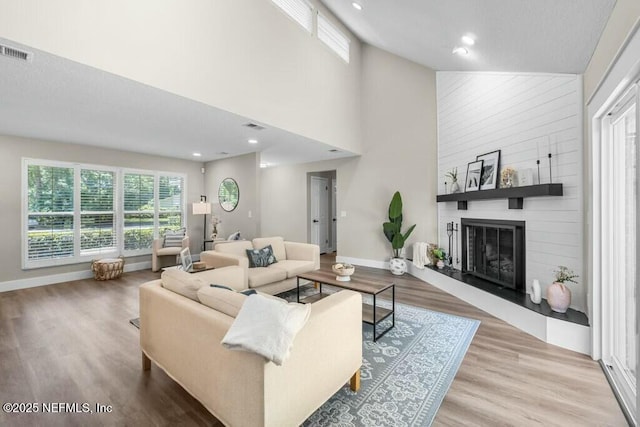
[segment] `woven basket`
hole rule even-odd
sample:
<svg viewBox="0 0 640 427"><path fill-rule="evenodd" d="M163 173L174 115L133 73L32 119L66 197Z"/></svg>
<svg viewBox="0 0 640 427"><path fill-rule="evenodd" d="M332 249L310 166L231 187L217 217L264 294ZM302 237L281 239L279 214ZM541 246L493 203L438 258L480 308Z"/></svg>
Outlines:
<svg viewBox="0 0 640 427"><path fill-rule="evenodd" d="M124 257L121 256L117 258L108 258L97 260L92 260L92 271L93 271L95 280L107 280L119 278L123 272L125 262Z"/></svg>

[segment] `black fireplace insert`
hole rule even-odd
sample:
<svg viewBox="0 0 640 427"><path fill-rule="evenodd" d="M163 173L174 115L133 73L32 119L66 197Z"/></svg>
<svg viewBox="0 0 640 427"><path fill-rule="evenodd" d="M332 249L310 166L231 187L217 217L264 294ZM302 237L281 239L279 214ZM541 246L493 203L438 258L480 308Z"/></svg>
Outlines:
<svg viewBox="0 0 640 427"><path fill-rule="evenodd" d="M462 234L462 272L494 283L502 287L510 288L525 294L525 221L474 219L462 218L461 222Z"/></svg>

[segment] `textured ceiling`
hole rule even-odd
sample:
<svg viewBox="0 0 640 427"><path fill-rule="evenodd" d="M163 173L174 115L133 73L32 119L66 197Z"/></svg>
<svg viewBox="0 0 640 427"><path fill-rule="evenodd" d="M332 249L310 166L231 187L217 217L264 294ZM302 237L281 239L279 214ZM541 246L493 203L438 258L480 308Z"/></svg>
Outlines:
<svg viewBox="0 0 640 427"><path fill-rule="evenodd" d="M192 160L202 162L259 151L261 152L261 161L270 165L279 165L332 159L353 155L347 152L330 152L334 147L275 128L267 127L263 130L254 130L242 125L255 121L136 82L6 40L0 38L0 42L34 52L33 62L24 62L11 58L0 56L0 133L47 140L98 146L121 150ZM254 145L247 142L251 138L258 139L259 143ZM192 152L201 152L202 157L194 158Z"/></svg>
<svg viewBox="0 0 640 427"><path fill-rule="evenodd" d="M590 59L616 0L400 0L396 1L356 0L364 7L360 12L351 6L352 0L321 0L325 5L362 40L369 44L439 71L494 71L572 73L583 73ZM470 54L464 57L452 54L453 47L461 44L460 39L466 33L474 34L477 42L470 49Z"/></svg>

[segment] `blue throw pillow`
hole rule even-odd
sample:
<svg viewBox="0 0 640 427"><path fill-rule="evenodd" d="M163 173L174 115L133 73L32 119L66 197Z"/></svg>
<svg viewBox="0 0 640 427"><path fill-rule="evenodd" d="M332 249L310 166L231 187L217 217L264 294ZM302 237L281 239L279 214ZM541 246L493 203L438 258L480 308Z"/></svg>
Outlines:
<svg viewBox="0 0 640 427"><path fill-rule="evenodd" d="M277 261L273 253L272 247L273 246L269 245L261 249L254 249L250 250L248 248L246 251L249 261L249 268L262 267L266 267L272 264L277 262Z"/></svg>

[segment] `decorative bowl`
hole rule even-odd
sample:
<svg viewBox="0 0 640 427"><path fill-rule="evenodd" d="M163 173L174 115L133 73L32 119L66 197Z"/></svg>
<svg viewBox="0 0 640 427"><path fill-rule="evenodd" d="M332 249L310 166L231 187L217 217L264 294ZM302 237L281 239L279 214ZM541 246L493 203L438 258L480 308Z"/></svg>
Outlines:
<svg viewBox="0 0 640 427"><path fill-rule="evenodd" d="M343 263L339 263L332 265L332 271L337 274L336 280L341 281L350 281L350 276L354 273L355 269L354 265Z"/></svg>

